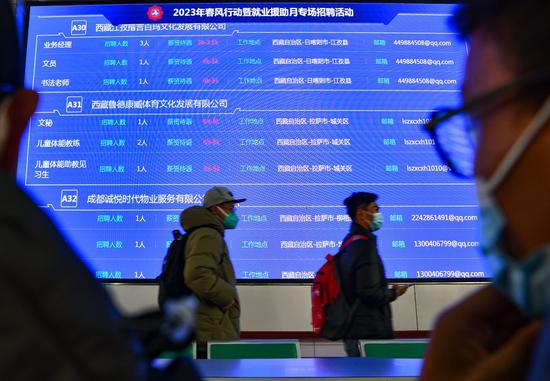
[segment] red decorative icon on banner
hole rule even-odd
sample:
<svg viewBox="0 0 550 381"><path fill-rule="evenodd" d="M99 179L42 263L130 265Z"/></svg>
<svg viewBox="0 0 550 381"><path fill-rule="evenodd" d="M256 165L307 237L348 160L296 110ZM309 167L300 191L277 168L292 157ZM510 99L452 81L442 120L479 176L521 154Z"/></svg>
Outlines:
<svg viewBox="0 0 550 381"><path fill-rule="evenodd" d="M153 21L157 21L161 19L164 13L161 7L156 5L149 7L147 14L148 18Z"/></svg>

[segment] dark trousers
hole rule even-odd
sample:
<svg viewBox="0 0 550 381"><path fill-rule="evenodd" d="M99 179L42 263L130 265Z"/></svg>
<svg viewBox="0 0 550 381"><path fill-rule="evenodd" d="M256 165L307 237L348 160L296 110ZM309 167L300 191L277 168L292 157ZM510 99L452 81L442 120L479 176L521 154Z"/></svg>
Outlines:
<svg viewBox="0 0 550 381"><path fill-rule="evenodd" d="M207 359L207 342L196 342L196 358L199 359Z"/></svg>
<svg viewBox="0 0 550 381"><path fill-rule="evenodd" d="M349 357L361 357L360 347L360 343L358 339L345 339L343 340L344 344L344 348L346 353Z"/></svg>

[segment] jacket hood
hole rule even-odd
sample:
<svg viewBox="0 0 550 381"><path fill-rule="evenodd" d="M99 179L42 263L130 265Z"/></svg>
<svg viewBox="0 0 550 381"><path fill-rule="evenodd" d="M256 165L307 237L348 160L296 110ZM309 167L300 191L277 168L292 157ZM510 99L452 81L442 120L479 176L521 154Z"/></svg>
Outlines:
<svg viewBox="0 0 550 381"><path fill-rule="evenodd" d="M186 232L198 226L208 225L217 230L222 234L224 233L224 227L221 221L213 214L206 208L201 206L192 206L182 211L180 215L180 223L182 227Z"/></svg>

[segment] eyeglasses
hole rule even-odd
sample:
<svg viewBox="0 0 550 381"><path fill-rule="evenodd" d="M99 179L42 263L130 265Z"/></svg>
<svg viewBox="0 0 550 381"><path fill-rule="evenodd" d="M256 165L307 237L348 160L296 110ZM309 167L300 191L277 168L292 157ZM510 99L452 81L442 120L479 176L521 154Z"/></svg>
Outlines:
<svg viewBox="0 0 550 381"><path fill-rule="evenodd" d="M460 108L439 110L432 113L430 122L424 125L424 129L430 134L435 143L436 150L441 158L454 174L463 178L471 178L474 174L474 160L477 147L477 137L479 130L475 119L470 116L477 110L477 117L484 113L478 110L488 110L502 105L503 101L511 99L521 94L523 90L550 83L550 70L546 70L513 81L465 102Z"/></svg>

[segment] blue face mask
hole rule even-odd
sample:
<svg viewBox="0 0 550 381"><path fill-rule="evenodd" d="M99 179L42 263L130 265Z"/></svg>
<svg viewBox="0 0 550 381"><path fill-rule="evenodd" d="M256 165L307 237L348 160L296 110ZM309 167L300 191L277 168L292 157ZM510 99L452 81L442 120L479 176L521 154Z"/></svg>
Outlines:
<svg viewBox="0 0 550 381"><path fill-rule="evenodd" d="M478 179L477 183L483 235L481 246L493 274L493 281L527 316L535 318L542 317L550 308L550 244L547 243L535 251L526 255L524 260L518 261L512 258L501 245L501 239L506 227L506 219L493 195L496 189L502 182L534 137L550 117L550 97L509 151L488 181Z"/></svg>
<svg viewBox="0 0 550 381"><path fill-rule="evenodd" d="M505 219L498 206L493 199L484 194L480 194L480 204L483 232L482 249L493 274L493 282L528 316L535 318L542 317L550 307L550 245L546 245L541 249L528 255L523 261L518 261L509 256L499 244L500 239L505 227Z"/></svg>
<svg viewBox="0 0 550 381"><path fill-rule="evenodd" d="M218 208L222 213L224 216L224 218L222 222L225 228L228 229L235 229L238 224L239 220L237 214L234 212L226 213L222 208L218 207Z"/></svg>
<svg viewBox="0 0 550 381"><path fill-rule="evenodd" d="M382 226L383 222L383 218L382 213L378 212L377 213L373 213L373 218L370 224L372 231L375 231L379 230Z"/></svg>

